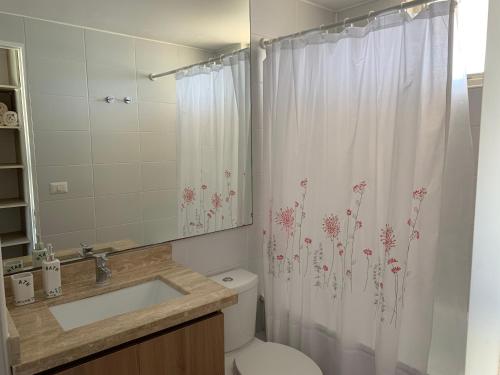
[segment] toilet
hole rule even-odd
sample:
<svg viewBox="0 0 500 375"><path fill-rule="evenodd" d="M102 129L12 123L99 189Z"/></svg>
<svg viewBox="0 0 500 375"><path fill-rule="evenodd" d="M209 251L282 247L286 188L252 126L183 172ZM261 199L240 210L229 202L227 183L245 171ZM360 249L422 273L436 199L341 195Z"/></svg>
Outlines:
<svg viewBox="0 0 500 375"><path fill-rule="evenodd" d="M258 279L257 275L242 269L236 269L210 277L212 280L228 288L235 290L238 294L238 304L223 310L224 316L224 331L226 371L225 375L322 375L320 368L307 356L296 349L277 343L264 342L254 337L255 333L255 326L257 302L257 291Z"/></svg>

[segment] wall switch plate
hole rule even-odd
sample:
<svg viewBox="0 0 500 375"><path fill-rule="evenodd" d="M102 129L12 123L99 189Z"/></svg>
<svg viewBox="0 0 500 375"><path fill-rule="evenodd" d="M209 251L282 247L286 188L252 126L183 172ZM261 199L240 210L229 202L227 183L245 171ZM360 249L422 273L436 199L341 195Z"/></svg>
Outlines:
<svg viewBox="0 0 500 375"><path fill-rule="evenodd" d="M63 194L68 193L68 183L65 181L61 182L54 182L50 183L50 194Z"/></svg>

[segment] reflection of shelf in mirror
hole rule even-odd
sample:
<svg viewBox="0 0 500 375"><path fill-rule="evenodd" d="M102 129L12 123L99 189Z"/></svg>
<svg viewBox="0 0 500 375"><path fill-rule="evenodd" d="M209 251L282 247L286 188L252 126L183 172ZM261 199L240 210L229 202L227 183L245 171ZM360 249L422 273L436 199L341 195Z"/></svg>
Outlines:
<svg viewBox="0 0 500 375"><path fill-rule="evenodd" d="M30 242L25 233L19 232L14 232L10 233L0 234L1 247L3 248L13 246L27 244L31 243Z"/></svg>
<svg viewBox="0 0 500 375"><path fill-rule="evenodd" d="M23 207L27 206L27 203L22 199L0 199L0 209L4 208L8 208Z"/></svg>
<svg viewBox="0 0 500 375"><path fill-rule="evenodd" d="M21 164L13 164L7 163L9 164L4 164L0 163L0 169L21 169L25 167Z"/></svg>
<svg viewBox="0 0 500 375"><path fill-rule="evenodd" d="M0 91L17 90L19 89L19 87L14 85L10 85L0 84Z"/></svg>

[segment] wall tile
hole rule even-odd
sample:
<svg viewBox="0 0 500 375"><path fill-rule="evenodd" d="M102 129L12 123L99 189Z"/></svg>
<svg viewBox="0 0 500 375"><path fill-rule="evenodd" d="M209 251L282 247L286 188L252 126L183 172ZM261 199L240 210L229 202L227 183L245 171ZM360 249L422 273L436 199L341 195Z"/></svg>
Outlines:
<svg viewBox="0 0 500 375"><path fill-rule="evenodd" d="M94 202L93 198L79 198L73 199L41 202L39 206L40 211L41 233L45 236L91 229L95 228L94 213Z"/></svg>
<svg viewBox="0 0 500 375"><path fill-rule="evenodd" d="M144 221L143 225L144 227L144 242L148 244L152 244L159 243L172 240L179 237L177 233L177 217L163 219L150 221Z"/></svg>
<svg viewBox="0 0 500 375"><path fill-rule="evenodd" d="M109 194L115 194L137 192L141 190L141 181L140 164L108 164L106 165L94 165L94 183L95 195L97 196Z"/></svg>
<svg viewBox="0 0 500 375"><path fill-rule="evenodd" d="M176 45L151 41L137 39L135 43L136 47L136 65L138 70L145 71L149 73L158 73L174 69L179 67L178 47Z"/></svg>
<svg viewBox="0 0 500 375"><path fill-rule="evenodd" d="M175 131L176 125L176 105L169 103L147 102L139 102L139 127L141 131L166 132L171 132Z"/></svg>
<svg viewBox="0 0 500 375"><path fill-rule="evenodd" d="M334 22L334 12L328 10L324 8L300 1L297 1L297 28L300 30L306 30L312 28L317 27L323 24L325 25L330 24Z"/></svg>
<svg viewBox="0 0 500 375"><path fill-rule="evenodd" d="M109 227L99 228L97 230L97 243L104 243L121 240L126 240L136 244L133 246L140 246L148 242L144 243L143 226L141 222Z"/></svg>
<svg viewBox="0 0 500 375"><path fill-rule="evenodd" d="M147 162L169 161L176 160L176 140L174 134L141 133L141 157L142 161Z"/></svg>
<svg viewBox="0 0 500 375"><path fill-rule="evenodd" d="M31 19L25 19L26 33L26 39L28 55L28 62L33 58L45 58L53 60L70 60L80 62L85 62L84 33L82 28L74 27L50 22Z"/></svg>
<svg viewBox="0 0 500 375"><path fill-rule="evenodd" d="M87 166L46 166L48 167L39 166L36 168L37 176L37 188L40 202L54 200L70 199L93 196L93 179L91 165ZM68 193L62 194L50 194L50 182L63 182L65 181L68 183Z"/></svg>
<svg viewBox="0 0 500 375"><path fill-rule="evenodd" d="M89 230L79 231L47 236L42 236L42 241L46 243L51 243L54 247L54 251L62 250L66 249L79 248L81 243L85 242L89 244L94 244L96 241L96 232L93 228Z"/></svg>
<svg viewBox="0 0 500 375"><path fill-rule="evenodd" d="M179 66L186 66L205 61L211 57L215 55L213 52L202 50L196 48L192 48L180 46L178 46Z"/></svg>
<svg viewBox="0 0 500 375"><path fill-rule="evenodd" d="M117 101L123 101L123 97L131 97L135 103L137 95L136 77L136 73L133 66L101 65L87 63L87 68L89 96L100 99L103 99L107 96L114 96Z"/></svg>
<svg viewBox="0 0 500 375"><path fill-rule="evenodd" d="M87 165L91 163L91 156L90 133L86 131L37 131L35 134L35 152L37 165Z"/></svg>
<svg viewBox="0 0 500 375"><path fill-rule="evenodd" d="M142 219L141 202L141 198L139 193L130 193L128 194L108 195L106 196L96 197L95 202L96 207L95 211L97 228L102 227L112 226L140 221Z"/></svg>
<svg viewBox="0 0 500 375"><path fill-rule="evenodd" d="M86 76L86 72L85 63L67 60L63 60L39 58L30 58L27 63L28 67L28 77L31 93L39 93L61 95L78 96L83 97L87 95Z"/></svg>
<svg viewBox="0 0 500 375"><path fill-rule="evenodd" d="M152 190L175 189L177 181L176 165L176 161L169 161L165 162L151 162L142 164L142 186L144 191Z"/></svg>
<svg viewBox="0 0 500 375"><path fill-rule="evenodd" d="M138 110L137 103L125 104L117 101L114 103L107 103L102 99L90 98L90 117L91 127L93 131L138 131Z"/></svg>
<svg viewBox="0 0 500 375"><path fill-rule="evenodd" d="M248 226L235 229L194 237L173 242L173 256L174 260L180 260L185 265L196 271L206 275L210 275L239 267L248 268L247 234ZM182 252L187 253L183 258L177 255Z"/></svg>
<svg viewBox="0 0 500 375"><path fill-rule="evenodd" d="M85 42L87 63L93 64L134 67L135 65L135 42L133 38L107 33L91 30L85 30Z"/></svg>
<svg viewBox="0 0 500 375"><path fill-rule="evenodd" d="M150 191L142 193L143 217L144 221L153 220L175 217L177 213L177 199L176 190L172 189L173 190Z"/></svg>
<svg viewBox="0 0 500 375"><path fill-rule="evenodd" d="M152 101L159 102L176 103L175 75L171 75L152 81L149 78L149 74L155 71L145 70L137 70L138 99L142 101ZM163 70L159 70L156 72L162 72L170 69L165 69Z"/></svg>
<svg viewBox="0 0 500 375"><path fill-rule="evenodd" d="M25 41L24 21L22 17L12 15L4 14L0 14L0 35L2 35L2 40L19 43L24 43Z"/></svg>
<svg viewBox="0 0 500 375"><path fill-rule="evenodd" d="M86 97L80 97L53 95L44 94L42 95L36 93L31 95L31 105L33 124L34 130L89 130L89 118L88 101Z"/></svg>
<svg viewBox="0 0 500 375"><path fill-rule="evenodd" d="M140 140L139 133L93 132L92 135L92 144L93 164L127 163L140 161Z"/></svg>

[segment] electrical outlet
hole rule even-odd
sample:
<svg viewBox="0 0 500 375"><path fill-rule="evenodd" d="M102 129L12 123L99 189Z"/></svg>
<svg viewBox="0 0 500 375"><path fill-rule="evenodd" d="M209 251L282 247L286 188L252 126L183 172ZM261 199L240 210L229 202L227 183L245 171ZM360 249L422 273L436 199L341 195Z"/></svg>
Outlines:
<svg viewBox="0 0 500 375"><path fill-rule="evenodd" d="M61 182L54 182L50 183L50 194L63 194L68 193L68 183L65 181Z"/></svg>

